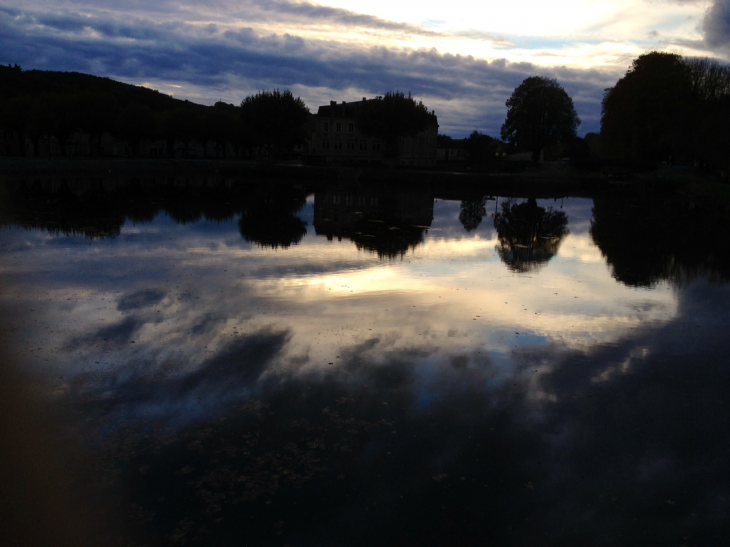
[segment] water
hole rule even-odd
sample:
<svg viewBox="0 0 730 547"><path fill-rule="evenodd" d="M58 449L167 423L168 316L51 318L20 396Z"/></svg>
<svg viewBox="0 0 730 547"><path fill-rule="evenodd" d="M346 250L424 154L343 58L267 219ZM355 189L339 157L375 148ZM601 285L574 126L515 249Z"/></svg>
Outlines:
<svg viewBox="0 0 730 547"><path fill-rule="evenodd" d="M59 417L52 436L78 451L62 472L77 478L79 517L98 523L106 539L133 545L645 545L649 544L722 545L730 538L730 406L728 225L720 205L673 196L600 195L533 199L466 192L453 201L422 187L189 181L185 183L9 183L4 187L0 252L2 330L16 365L32 382L32 396Z"/></svg>

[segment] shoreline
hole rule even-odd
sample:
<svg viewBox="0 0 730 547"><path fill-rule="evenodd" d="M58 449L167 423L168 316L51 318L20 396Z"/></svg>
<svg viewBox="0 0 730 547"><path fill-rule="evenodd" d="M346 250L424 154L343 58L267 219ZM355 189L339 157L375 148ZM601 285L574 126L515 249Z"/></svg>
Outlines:
<svg viewBox="0 0 730 547"><path fill-rule="evenodd" d="M6 182L53 177L64 181L84 179L110 180L141 179L164 179L168 182L184 182L190 179L213 179L233 182L242 178L257 182L318 184L394 184L400 186L428 186L442 196L467 193L526 193L542 195L568 194L588 196L609 192L678 194L692 198L722 197L730 202L730 186L719 177L708 175L691 168L661 166L655 172L632 175L629 180L614 180L604 173L584 173L568 163L543 163L529 171L518 173L492 173L443 170L396 169L351 165L309 166L293 163L264 164L246 160L154 158L76 158L0 157L0 182Z"/></svg>

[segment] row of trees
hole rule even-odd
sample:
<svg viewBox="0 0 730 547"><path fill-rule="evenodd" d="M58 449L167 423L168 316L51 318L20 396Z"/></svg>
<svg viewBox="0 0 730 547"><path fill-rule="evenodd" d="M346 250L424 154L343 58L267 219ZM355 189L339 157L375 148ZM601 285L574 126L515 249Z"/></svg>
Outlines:
<svg viewBox="0 0 730 547"><path fill-rule="evenodd" d="M604 91L600 135L589 134L584 141L575 134L580 122L571 98L555 79L533 76L524 80L506 101L507 115L500 136L512 151L530 151L535 161L546 147L561 144L573 158L590 155L631 160L699 162L720 169L728 169L730 109L730 67L710 59L685 58L673 54L654 52L639 57L615 86ZM182 142L185 154L192 140L216 143L216 156L227 156L229 143L236 150L267 150L276 157L305 141L310 113L304 102L287 91L263 91L245 98L238 107L220 102L211 108L179 100L154 91L84 74L24 71L17 67L0 67L0 127L17 134L23 143L28 136L37 154L42 140L52 136L58 140L63 154L70 136L79 132L89 134L91 155L99 154L102 135L106 132L126 141L137 155L141 141L165 139L167 154L172 153L174 142ZM363 134L383 140L385 157L397 156L399 138L416 135L436 122L435 115L412 97L396 90L362 103L358 108L356 122ZM501 142L475 131L463 142L467 159L475 164L491 160ZM448 137L440 136L440 145L448 145Z"/></svg>
<svg viewBox="0 0 730 547"><path fill-rule="evenodd" d="M507 102L507 117L501 129L501 138L518 150L531 152L536 161L542 149L559 143L570 148L571 157L584 157L592 154L599 157L626 160L644 160L703 164L715 170L730 171L730 74L730 66L708 58L685 58L675 54L652 52L635 59L626 74L612 87L605 90L602 102L601 134L588 134L585 139L578 138L575 131L581 123L570 97L555 79L536 76L527 78L515 90Z"/></svg>
<svg viewBox="0 0 730 547"><path fill-rule="evenodd" d="M85 74L36 71L24 71L17 65L13 67L0 66L0 128L15 135L21 144L28 138L33 145L33 153L38 154L51 137L58 142L61 154L65 154L72 137L80 133L88 135L91 156L101 155L102 135L108 134L127 143L133 155L140 155L140 144L144 141L165 141L166 154L173 154L175 141L183 144L183 154L187 154L191 142L215 143L216 156L227 156L230 145L235 153L247 150L261 150L265 148L278 155L305 141L309 110L300 98L296 98L288 91L264 91L245 98L239 106L219 102L210 107L176 99L152 90ZM24 155L26 151L22 147L18 152Z"/></svg>
<svg viewBox="0 0 730 547"><path fill-rule="evenodd" d="M22 144L28 138L33 144L33 153L37 155L52 136L59 143L61 152L65 154L72 136L81 133L88 135L91 156L102 155L101 144L103 134L109 134L126 142L134 155L139 155L142 141L165 140L165 152L172 155L175 141L183 144L183 154L187 155L191 142L215 143L216 156L226 157L231 146L236 154L245 150L263 152L277 158L305 142L311 113L305 103L289 91L262 91L247 97L237 106L220 102L211 107L178 100L155 91L85 74L36 71L23 71L17 65L13 67L0 66L0 128L14 133ZM398 156L398 142L401 137L414 136L436 122L435 114L410 95L395 91L363 103L358 110L356 122L361 131L369 136L383 140L385 157Z"/></svg>
<svg viewBox="0 0 730 547"><path fill-rule="evenodd" d="M606 156L623 158L689 162L695 161L721 169L727 169L730 152L730 137L727 130L730 125L730 67L712 59L685 58L674 54L653 52L636 58L626 73L615 86L606 90L603 98L600 140L601 153Z"/></svg>

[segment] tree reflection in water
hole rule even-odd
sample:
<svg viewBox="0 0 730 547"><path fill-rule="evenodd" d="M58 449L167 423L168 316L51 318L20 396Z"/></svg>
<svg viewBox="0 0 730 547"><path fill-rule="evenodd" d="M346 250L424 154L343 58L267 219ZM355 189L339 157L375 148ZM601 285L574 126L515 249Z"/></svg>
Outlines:
<svg viewBox="0 0 730 547"><path fill-rule="evenodd" d="M526 202L518 203L507 201L502 203L501 211L494 216L494 225L500 241L496 248L501 259L511 271L524 273L536 270L549 261L558 251L561 241L569 232L567 228L568 219L565 213L538 206L534 198L529 198Z"/></svg>
<svg viewBox="0 0 730 547"><path fill-rule="evenodd" d="M697 199L650 196L640 198L621 196L605 196L595 198L591 223L590 235L611 268L612 277L626 285L637 287L651 287L662 281L683 285L697 278L706 276L715 281L726 281L730 279L730 229L725 203L721 200Z"/></svg>
<svg viewBox="0 0 730 547"><path fill-rule="evenodd" d="M242 213L238 223L239 231L245 241L257 243L261 248L287 248L294 244L298 244L306 234L306 222L297 217L296 213L303 207L306 201L306 193L291 187L283 187L273 189L264 195L250 201Z"/></svg>
<svg viewBox="0 0 730 547"><path fill-rule="evenodd" d="M461 207L459 215L459 220L466 231L471 232L477 229L486 213L486 207L485 207L487 199L486 196L476 200L469 200L461 201Z"/></svg>

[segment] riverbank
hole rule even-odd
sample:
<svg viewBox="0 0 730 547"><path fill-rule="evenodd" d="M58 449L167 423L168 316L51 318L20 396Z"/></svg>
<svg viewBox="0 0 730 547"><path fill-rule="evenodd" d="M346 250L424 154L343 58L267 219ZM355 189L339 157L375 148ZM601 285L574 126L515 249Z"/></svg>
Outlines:
<svg viewBox="0 0 730 547"><path fill-rule="evenodd" d="M730 202L730 188L722 178L688 167L661 166L649 171L620 177L604 172L588 172L568 163L557 162L526 166L524 170L517 173L488 173L467 171L396 169L362 166L306 166L296 163L263 164L247 161L215 159L54 158L32 158L4 157L0 160L0 181L57 178L61 180L163 180L169 182L183 182L187 180L226 180L232 183L242 179L247 180L298 183L310 185L338 183L379 183L422 186L427 185L444 197L466 193L485 194L523 193L535 196L560 194L587 195L606 192L655 192L685 195L697 199L718 197Z"/></svg>

